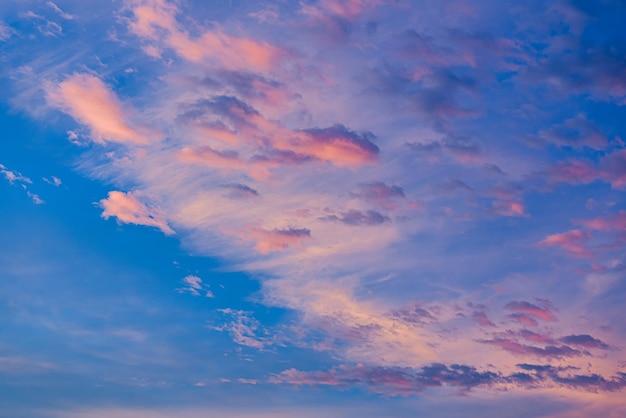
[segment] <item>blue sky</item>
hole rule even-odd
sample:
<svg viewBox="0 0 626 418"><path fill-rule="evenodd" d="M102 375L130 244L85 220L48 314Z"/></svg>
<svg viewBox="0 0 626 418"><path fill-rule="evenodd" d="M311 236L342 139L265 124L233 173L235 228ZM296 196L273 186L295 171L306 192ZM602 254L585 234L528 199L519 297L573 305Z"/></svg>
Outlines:
<svg viewBox="0 0 626 418"><path fill-rule="evenodd" d="M0 229L0 415L10 417L355 417L466 417L619 417L625 414L624 246L626 242L624 111L626 103L626 6L618 0L485 1L323 0L301 2L132 0L102 2L15 0L0 9Z"/></svg>

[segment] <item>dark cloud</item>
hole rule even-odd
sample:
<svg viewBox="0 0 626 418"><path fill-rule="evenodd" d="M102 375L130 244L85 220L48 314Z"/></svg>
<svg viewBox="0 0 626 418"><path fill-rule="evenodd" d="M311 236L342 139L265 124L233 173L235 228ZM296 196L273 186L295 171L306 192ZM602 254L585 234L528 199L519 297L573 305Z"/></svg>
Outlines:
<svg viewBox="0 0 626 418"><path fill-rule="evenodd" d="M473 320L481 326L486 327L495 327L495 324L488 318L487 314L483 311L474 311L472 315Z"/></svg>
<svg viewBox="0 0 626 418"><path fill-rule="evenodd" d="M403 322L415 325L424 325L428 323L436 320L435 314L428 309L418 305L413 304L396 310L394 310L389 313L390 316L399 320Z"/></svg>
<svg viewBox="0 0 626 418"><path fill-rule="evenodd" d="M587 147L598 150L605 149L609 143L607 136L602 133L597 126L584 115L580 114L577 116L567 120L561 124L556 125L548 129L540 131L537 137L531 139L531 141L535 141L554 144L554 145L579 149L583 147Z"/></svg>
<svg viewBox="0 0 626 418"><path fill-rule="evenodd" d="M258 74L241 71L233 71L221 70L218 74L219 79L230 86L237 94L247 98L259 97L266 98L265 88L274 90L279 89L282 87L280 83L276 81L268 79Z"/></svg>
<svg viewBox="0 0 626 418"><path fill-rule="evenodd" d="M355 366L339 366L328 371L304 372L293 369L287 370L271 378L271 383L286 383L298 385L328 385L348 388L356 386L364 387L373 392L394 395L411 395L432 387L451 386L465 391L478 386L488 386L502 381L501 377L495 373L486 371L482 373L472 366L458 365L433 364L419 369L392 367L383 367L359 365Z"/></svg>
<svg viewBox="0 0 626 418"><path fill-rule="evenodd" d="M433 141L425 143L407 143L408 148L420 154L431 157L433 156L438 157L446 155L451 157L462 163L467 163L480 161L484 160L484 156L480 146L466 138L452 135L448 135L442 141Z"/></svg>
<svg viewBox="0 0 626 418"><path fill-rule="evenodd" d="M258 191L246 185L237 183L231 183L221 186L224 188L229 190L227 196L231 198L237 199L252 198L259 196Z"/></svg>
<svg viewBox="0 0 626 418"><path fill-rule="evenodd" d="M618 372L612 378L607 378L597 374L591 374L587 375L571 373L572 367L558 367L547 365L517 364L518 368L531 372L533 374L525 374L525 380L527 380L527 385L531 386L541 383L551 383L556 385L579 389L591 392L609 392L620 391L626 387L626 373Z"/></svg>
<svg viewBox="0 0 626 418"><path fill-rule="evenodd" d="M596 99L615 102L619 104L624 104L626 100L626 44L621 40L613 40L612 42L601 46L574 45L561 53L554 53L544 60L539 62L536 66L529 67L523 77L533 83L547 85L560 94L567 96L572 95L588 95Z"/></svg>
<svg viewBox="0 0 626 418"><path fill-rule="evenodd" d="M178 122L189 122L198 124L207 123L220 123L220 121L214 117L219 116L226 118L236 126L248 125L248 117L260 115L253 107L241 100L233 96L228 96L222 95L220 96L215 96L210 99L202 99L190 104L183 105L177 119Z"/></svg>
<svg viewBox="0 0 626 418"><path fill-rule="evenodd" d="M362 211L352 209L334 216L334 214L320 219L330 221L334 221L343 223L347 225L358 226L369 226L378 225L391 221L388 217L372 210Z"/></svg>
<svg viewBox="0 0 626 418"><path fill-rule="evenodd" d="M269 381L276 384L311 385L321 385L345 388L363 387L372 392L389 395L415 395L427 389L445 386L458 388L462 394L474 388L511 384L526 388L543 387L569 387L591 392L612 392L622 390L626 385L626 373L619 372L610 379L597 374L572 374L572 367L557 367L549 365L517 364L517 367L524 371L505 375L499 372L481 371L472 366L455 364L449 365L435 363L421 368L407 368L360 365L352 366L342 365L326 371L302 371L290 369L271 377Z"/></svg>
<svg viewBox="0 0 626 418"><path fill-rule="evenodd" d="M380 149L373 143L375 136L370 132L366 132L359 134L347 128L344 125L338 124L331 127L325 128L317 128L302 130L307 134L316 142L320 145L332 145L338 148L344 148L349 151L356 152L363 154L372 160L376 159Z"/></svg>
<svg viewBox="0 0 626 418"><path fill-rule="evenodd" d="M584 334L582 335L571 335L560 338L559 340L566 344L568 344L586 348L592 348L607 349L610 347L605 343L589 335Z"/></svg>
<svg viewBox="0 0 626 418"><path fill-rule="evenodd" d="M513 339L501 338L496 338L489 340L477 340L480 342L498 347L512 354L522 356L530 356L550 358L556 358L577 357L587 353L572 348L566 345L549 345L542 347L538 347L529 345L521 344Z"/></svg>
<svg viewBox="0 0 626 418"><path fill-rule="evenodd" d="M423 205L419 202L408 199L403 188L396 185L391 185L384 182L376 181L369 183L361 184L355 192L350 194L353 196L363 200L368 203L382 209L390 211L401 209L414 209L421 208Z"/></svg>
<svg viewBox="0 0 626 418"><path fill-rule="evenodd" d="M267 147L263 154L254 155L249 161L253 163L263 163L279 165L300 165L314 160L314 158L308 155L301 154L287 150L278 150Z"/></svg>

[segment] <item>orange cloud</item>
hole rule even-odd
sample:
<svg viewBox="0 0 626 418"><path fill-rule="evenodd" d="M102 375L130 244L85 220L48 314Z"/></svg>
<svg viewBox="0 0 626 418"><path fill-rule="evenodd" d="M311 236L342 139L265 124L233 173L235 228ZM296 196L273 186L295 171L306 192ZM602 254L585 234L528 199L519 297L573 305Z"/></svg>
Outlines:
<svg viewBox="0 0 626 418"><path fill-rule="evenodd" d="M118 191L111 191L106 199L100 200L100 205L104 210L101 216L105 219L112 217L117 218L119 222L140 225L151 226L159 228L164 234L171 235L175 233L168 225L163 214L157 209L148 207L137 198L135 193L130 192L126 193Z"/></svg>
<svg viewBox="0 0 626 418"><path fill-rule="evenodd" d="M145 144L149 142L148 136L133 128L127 119L123 107L116 95L97 77L87 74L74 74L54 88L48 90L47 99L49 103L67 113L80 123L89 127L93 138L97 142L109 141L123 143Z"/></svg>

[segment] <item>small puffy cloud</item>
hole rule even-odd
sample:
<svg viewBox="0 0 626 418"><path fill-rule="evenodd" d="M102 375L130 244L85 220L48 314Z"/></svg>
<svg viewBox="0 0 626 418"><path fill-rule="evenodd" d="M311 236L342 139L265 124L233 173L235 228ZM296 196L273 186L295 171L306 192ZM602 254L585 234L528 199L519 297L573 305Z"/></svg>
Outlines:
<svg viewBox="0 0 626 418"><path fill-rule="evenodd" d="M21 183L32 184L31 179L27 177L16 171L11 171L5 165L0 164L0 172L10 184L15 184L16 182Z"/></svg>
<svg viewBox="0 0 626 418"><path fill-rule="evenodd" d="M29 186L33 183L31 179L23 175L19 172L10 170L2 164L0 164L0 172L11 185L19 185L25 192L28 197L32 200L34 204L39 205L43 204L46 202L36 194L29 190Z"/></svg>
<svg viewBox="0 0 626 418"><path fill-rule="evenodd" d="M258 320L255 319L250 312L228 308L218 310L229 320L221 326L209 326L212 330L228 332L236 343L245 346L258 349L264 348L267 343L266 338L258 335L260 333L265 333Z"/></svg>
<svg viewBox="0 0 626 418"><path fill-rule="evenodd" d="M28 197L30 197L34 204L39 205L45 204L45 201L38 196L40 195L38 195L27 190L26 189L26 193Z"/></svg>
<svg viewBox="0 0 626 418"><path fill-rule="evenodd" d="M185 286L177 289L179 293L188 293L194 296L201 296L201 294L208 298L214 298L214 294L210 289L208 285L204 284L202 279L200 277L193 275L189 275L184 277L182 281Z"/></svg>
<svg viewBox="0 0 626 418"><path fill-rule="evenodd" d="M113 92L99 78L89 74L74 74L56 86L47 86L47 100L50 105L57 108L70 115L78 122L88 127L94 140L101 143L107 141L137 144L147 144L150 140L150 136L145 129L138 129L132 126L127 117L128 112Z"/></svg>
<svg viewBox="0 0 626 418"><path fill-rule="evenodd" d="M51 176L50 178L44 177L43 176L43 181L53 186L57 187L61 185L62 185L62 180L59 178L55 176Z"/></svg>
<svg viewBox="0 0 626 418"><path fill-rule="evenodd" d="M125 223L157 227L166 235L171 235L175 233L168 225L164 216L157 208L149 207L138 199L138 193L129 192L111 191L106 199L102 199L99 204L103 209L102 217L106 219L113 217L117 218L118 222Z"/></svg>

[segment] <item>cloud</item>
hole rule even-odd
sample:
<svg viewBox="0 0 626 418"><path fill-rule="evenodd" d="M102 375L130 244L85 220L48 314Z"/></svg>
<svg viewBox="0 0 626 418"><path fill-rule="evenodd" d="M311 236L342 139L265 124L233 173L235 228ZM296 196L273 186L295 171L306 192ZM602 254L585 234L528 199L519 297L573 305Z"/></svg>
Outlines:
<svg viewBox="0 0 626 418"><path fill-rule="evenodd" d="M363 365L349 366L344 365L333 368L328 371L307 372L291 369L285 371L270 378L271 383L286 383L296 385L316 385L335 386L349 388L356 386L364 387L372 392L390 395L410 395L419 393L429 388L447 386L456 387L464 391L481 386L489 386L499 383L502 379L497 373L486 371L482 372L471 366L453 364L449 366L442 364L431 364L420 369L381 367Z"/></svg>
<svg viewBox="0 0 626 418"><path fill-rule="evenodd" d="M591 348L608 349L609 347L607 344L598 339L586 334L582 335L571 335L560 338L560 342L561 341L567 344L573 345L586 348Z"/></svg>
<svg viewBox="0 0 626 418"><path fill-rule="evenodd" d="M359 185L358 191L354 193L355 196L370 204L386 210L416 209L424 207L422 203L407 199L403 188L396 185L389 185L384 182L378 181Z"/></svg>
<svg viewBox="0 0 626 418"><path fill-rule="evenodd" d="M21 183L28 184L32 184L31 179L25 176L18 172L9 170L6 166L0 164L0 172L10 184Z"/></svg>
<svg viewBox="0 0 626 418"><path fill-rule="evenodd" d="M524 71L526 79L531 82L546 84L563 96L576 95L589 95L597 100L614 102L622 105L626 103L626 83L623 78L624 70L624 46L617 42L601 45L585 47L579 44L577 39L572 48L551 55Z"/></svg>
<svg viewBox="0 0 626 418"><path fill-rule="evenodd" d="M559 260L560 264L536 263L520 285L505 277L525 270L538 249L525 246L527 236L544 237L538 248L556 247L583 259L592 254L590 231L597 237L621 224L611 216L586 220L574 230L554 235L545 229L561 216L581 217L573 205L560 216L549 210L582 191L600 202L616 202L596 180L620 187L624 158L617 138L610 140L587 102L556 105L542 88L521 83L527 65L534 65L552 53L541 26L545 13L524 23L526 4L519 22L501 2L473 5L476 12L457 21L462 4L441 2L409 14L401 3L353 1L317 1L281 7L240 24L236 7L219 24L221 9L213 16L188 16L184 9L207 10L190 3L140 0L127 2L118 19L130 32L116 26L108 39L131 56L118 62L102 53L103 65L73 62L62 70L48 68L45 79L82 70L47 88L48 103L74 117L98 143L115 142L126 146L92 147L81 156L79 170L127 192L113 191L100 202L105 218L158 228L167 235L176 232L193 252L226 260L261 282L257 302L289 311L287 326L269 331L247 311L223 310L225 324L217 326L240 345L263 350L278 344L319 351L335 361L362 364L328 372L293 372L284 379L338 381L337 387L370 386L378 393L412 393L435 387L540 387L561 384L530 369L508 376L515 364L529 359L586 368L580 374L616 369L616 352L602 348L605 340L618 347L620 338L591 336L595 292L585 292L599 277L562 277L554 271L585 260ZM210 294L208 286L198 276L188 275L177 290L192 295ZM508 140L529 134L557 146L533 148ZM557 324L555 309L549 303L524 299L544 292L564 309ZM330 27L351 41L330 44L319 39ZM544 183L554 187L565 181L570 186L543 191L541 204L535 195ZM544 172L546 180L533 177L546 164L554 164ZM571 323L582 315L591 318L584 326ZM495 15L514 25L486 22ZM105 79L85 71L89 66L103 72ZM412 27L429 28L427 34L403 29ZM567 30L551 21L549 32ZM134 97L117 96L115 85ZM566 369L553 375L573 379ZM69 139L76 141L82 132L71 131ZM603 359L587 354L600 349ZM135 56L142 49L152 57ZM295 332L283 337L285 327ZM303 23L315 31L300 30Z"/></svg>
<svg viewBox="0 0 626 418"><path fill-rule="evenodd" d="M330 215L322 218L324 220L345 223L343 224L354 226L369 226L378 225L390 221L390 219L376 211L370 210L364 212L352 209L342 213Z"/></svg>
<svg viewBox="0 0 626 418"><path fill-rule="evenodd" d="M44 182L45 182L56 187L62 185L62 180L59 178L55 176L51 176L51 178L50 179L45 177L43 178Z"/></svg>
<svg viewBox="0 0 626 418"><path fill-rule="evenodd" d="M486 327L495 327L495 325L488 317L484 311L476 311L472 314L472 318L481 326Z"/></svg>
<svg viewBox="0 0 626 418"><path fill-rule="evenodd" d="M40 198L40 196L34 193L29 190L29 186L33 183L31 179L23 175L19 172L10 170L2 164L0 164L0 172L11 185L19 185L25 192L27 196L31 199L34 204L38 205L45 204L44 200Z"/></svg>
<svg viewBox="0 0 626 418"><path fill-rule="evenodd" d="M568 252L571 256L581 258L588 258L592 256L592 252L588 249L587 244L590 238L590 236L581 230L575 229L563 233L551 234L538 243L539 246L554 246L559 247Z"/></svg>
<svg viewBox="0 0 626 418"><path fill-rule="evenodd" d="M232 337L234 342L241 345L257 349L263 349L268 343L266 338L257 334L264 333L264 329L260 325L259 321L252 317L250 312L226 308L217 310L230 320L221 326L210 326L211 329L218 331L227 331Z"/></svg>
<svg viewBox="0 0 626 418"><path fill-rule="evenodd" d="M134 128L127 118L128 110L124 108L118 98L99 78L89 74L74 74L59 84L48 88L46 97L49 104L67 113L80 123L89 127L92 136L95 141L101 143L108 141L123 143L146 144L157 138L153 137L144 129Z"/></svg>
<svg viewBox="0 0 626 418"><path fill-rule="evenodd" d="M268 43L250 38L231 36L218 29L206 31L194 39L191 35L182 28L175 18L179 12L177 5L161 0L140 0L128 2L130 10L133 16L129 24L129 28L134 34L147 41L151 41L151 46L157 48L166 47L175 51L177 55L191 62L211 62L230 69L244 69L262 72L270 71L277 65L280 60L289 55L287 51Z"/></svg>
<svg viewBox="0 0 626 418"><path fill-rule="evenodd" d="M311 230L304 228L291 228L267 230L258 228L252 228L244 238L256 241L255 249L262 254L278 251L284 251L290 248L302 248L305 241L311 239Z"/></svg>
<svg viewBox="0 0 626 418"><path fill-rule="evenodd" d="M578 374L568 373L568 369L544 365L535 365L523 363L516 366L523 371L506 375L489 371L481 371L471 366L455 364L448 365L435 363L421 368L390 368L361 365L352 366L342 365L326 371L308 372L290 369L270 378L270 382L277 384L310 385L318 385L351 388L356 386L365 388L372 392L390 395L411 395L418 394L429 388L446 386L458 388L462 394L479 387L506 387L512 385L531 389L539 387L565 387L574 388L589 392L612 392L622 390L626 385L626 374L619 373L610 378L595 374Z"/></svg>
<svg viewBox="0 0 626 418"><path fill-rule="evenodd" d="M9 40L16 32L15 31L12 27L6 25L4 22L0 21L0 41L5 42Z"/></svg>
<svg viewBox="0 0 626 418"><path fill-rule="evenodd" d="M72 20L76 18L76 16L65 12L54 3L50 1L47 1L46 4L49 7L53 10L60 16L64 19L68 20Z"/></svg>
<svg viewBox="0 0 626 418"><path fill-rule="evenodd" d="M507 303L504 308L511 311L528 315L533 317L536 319L544 321L557 321L557 319L552 312L553 310L549 302L545 301L541 301L541 306L536 305L525 301L512 301Z"/></svg>
<svg viewBox="0 0 626 418"><path fill-rule="evenodd" d="M436 161L442 157L453 158L458 162L464 164L473 164L485 161L485 156L479 145L465 138L448 136L442 140L426 142L425 143L417 142L407 143L409 148L421 155L425 155Z"/></svg>
<svg viewBox="0 0 626 418"><path fill-rule="evenodd" d="M490 340L479 340L482 343L496 346L512 354L523 357L532 356L539 358L558 358L577 357L584 354L580 351L572 348L566 345L561 345L557 346L553 345L549 345L542 347L521 344L513 340L504 338L497 338Z"/></svg>
<svg viewBox="0 0 626 418"><path fill-rule="evenodd" d="M554 182L561 182L575 184L588 184L601 179L605 178L605 174L595 166L592 162L581 160L570 160L568 161L559 162L551 167L548 172L548 179Z"/></svg>
<svg viewBox="0 0 626 418"><path fill-rule="evenodd" d="M584 219L576 222L582 225L586 228L593 230L601 231L605 231L626 232L626 211L620 211L619 213L603 218Z"/></svg>
<svg viewBox="0 0 626 418"><path fill-rule="evenodd" d="M226 157L230 162L220 160L225 164L238 166L230 168L243 168L251 164L256 166L264 174L268 169L283 164L298 165L313 161L329 162L340 167L355 167L365 164L373 164L377 162L379 151L378 147L373 143L374 135L368 132L359 134L339 124L328 128L313 128L301 130L288 129L277 123L267 119L249 104L236 97L223 95L201 100L183 106L183 112L178 116L178 120L189 123L200 128L202 133L207 134L218 141L236 145L249 157L246 162L236 161L238 154L228 155L218 152L217 157ZM202 147L209 154L217 154L209 147ZM213 155L206 155L214 161Z"/></svg>
<svg viewBox="0 0 626 418"><path fill-rule="evenodd" d="M502 216L513 217L525 216L525 208L523 202L513 201L494 201L493 204L493 212Z"/></svg>
<svg viewBox="0 0 626 418"><path fill-rule="evenodd" d="M523 363L516 366L532 374L523 373L520 375L529 378L537 384L548 382L562 386L579 389L591 392L609 392L618 391L626 387L626 374L618 372L615 376L608 378L598 374L590 374L586 375L582 374L564 373L570 369L548 365L536 365Z"/></svg>
<svg viewBox="0 0 626 418"><path fill-rule="evenodd" d="M256 190L246 185L237 183L232 183L221 186L228 191L227 196L234 199L243 199L254 198L259 196L259 192Z"/></svg>
<svg viewBox="0 0 626 418"><path fill-rule="evenodd" d="M558 146L579 149L586 147L597 150L604 150L609 144L607 136L602 133L593 122L588 119L584 114L579 114L575 117L567 120L561 124L555 125L549 129L540 131L538 135L538 139Z"/></svg>
<svg viewBox="0 0 626 418"><path fill-rule="evenodd" d="M148 206L140 201L140 195L136 193L130 192L126 193L118 191L110 191L106 199L99 201L103 211L101 216L105 219L112 217L117 218L118 222L140 225L151 226L158 228L166 235L171 235L175 233L168 225L164 216L158 209Z"/></svg>
<svg viewBox="0 0 626 418"><path fill-rule="evenodd" d="M189 275L184 277L182 281L185 286L177 289L179 293L188 293L194 296L200 296L203 292L205 297L210 298L214 298L214 294L210 289L208 285L205 285L200 277L193 275Z"/></svg>

